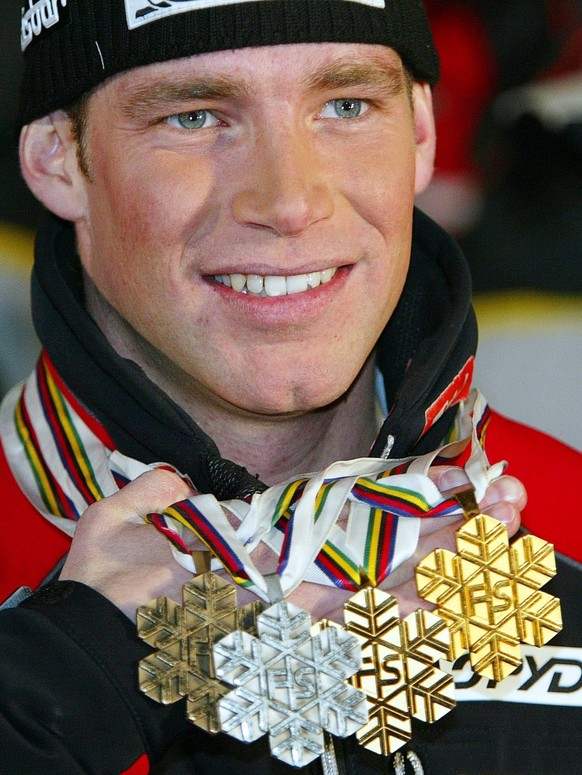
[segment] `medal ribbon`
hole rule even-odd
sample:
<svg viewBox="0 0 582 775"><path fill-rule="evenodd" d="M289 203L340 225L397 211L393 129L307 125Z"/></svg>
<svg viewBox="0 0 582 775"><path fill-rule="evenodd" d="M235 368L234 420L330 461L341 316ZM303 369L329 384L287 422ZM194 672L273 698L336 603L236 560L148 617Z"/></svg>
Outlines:
<svg viewBox="0 0 582 775"><path fill-rule="evenodd" d="M417 544L421 520L461 514L455 499L445 499L426 473L431 465L463 465L480 500L489 482L502 473L503 463L489 467L482 445L489 411L481 395L474 390L469 400L461 404L447 444L435 452L420 457L397 460L366 458L336 462L321 472L306 474L255 494L248 500L219 501L211 494L202 494L173 505L162 514L150 515L147 519L169 539L176 560L194 572L187 536L192 533L213 551L215 568L224 567L237 583L250 588L263 600L269 599L265 579L252 560L252 552L263 541L278 557L277 570L285 596L304 581L355 590L360 589L360 568L375 585L412 555ZM5 398L0 416L6 454L17 481L33 505L51 522L72 536L77 519L90 504L113 493L145 471L167 464L147 465L119 453L101 425L83 408L62 382L45 353L22 389L15 389Z"/></svg>

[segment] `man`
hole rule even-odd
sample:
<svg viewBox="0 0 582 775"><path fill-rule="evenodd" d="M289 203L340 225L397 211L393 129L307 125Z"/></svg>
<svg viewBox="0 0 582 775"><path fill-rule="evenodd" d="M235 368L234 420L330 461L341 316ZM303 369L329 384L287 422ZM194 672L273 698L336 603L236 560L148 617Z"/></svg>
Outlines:
<svg viewBox="0 0 582 775"><path fill-rule="evenodd" d="M3 479L14 525L2 551L6 595L19 585L42 588L19 607L2 612L4 737L9 773L286 772L288 767L270 758L264 739L247 746L222 734L214 738L185 723L181 706L158 706L136 689L136 664L152 650L137 640L134 609L160 595L180 600L180 588L192 575L187 552L201 546L167 519L148 518L179 502L202 504L195 513L197 534L221 560L222 541L229 542L256 593L273 601L264 582L278 567L284 594L317 618L341 616L346 576L327 586L311 512L296 506L288 521L306 517L308 529L284 533L292 557L286 565L267 541L258 542L251 561L234 530L255 494L343 460L354 477L363 475L366 454L390 462L415 457L398 469L431 492L453 487L466 462L485 509L516 532L525 497L518 481L487 472L480 446L488 422L487 447L492 462L507 456L538 502L530 519L544 538L559 537L565 520L544 521L545 491L566 493L581 457L560 444L489 413L469 393L476 340L466 270L458 248L420 213L413 218L413 201L430 181L435 142L430 87L437 79L438 64L421 3L348 0L234 2L60 1L23 8L22 42L27 62L22 101L21 164L28 185L50 212L40 230L33 290L36 323L45 351L27 386L8 397L2 411ZM548 725L546 704L521 712L480 702L462 705L437 728L415 730L411 751L393 767L427 767L439 772L567 771L572 758L564 751L580 710L555 707L557 744L533 752ZM398 596L403 614L423 604L414 591L414 565L435 546L453 547L458 516L427 519L408 542L399 531L392 545L399 560L377 568L356 562ZM338 764L348 772L382 772L393 764L349 740L336 742ZM195 495L209 492L235 511L205 521L208 500ZM571 647L580 640L565 601L563 643ZM465 436L427 471L434 453L458 434ZM574 589L579 577L564 565L558 575ZM548 458L557 464L549 483L539 479ZM174 562L166 534L172 541L183 564ZM239 605L253 597L240 589Z"/></svg>

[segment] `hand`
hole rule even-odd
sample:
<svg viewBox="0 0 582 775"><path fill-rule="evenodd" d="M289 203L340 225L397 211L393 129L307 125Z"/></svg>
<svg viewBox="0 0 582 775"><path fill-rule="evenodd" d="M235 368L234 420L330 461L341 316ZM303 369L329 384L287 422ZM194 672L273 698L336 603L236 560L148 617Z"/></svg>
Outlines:
<svg viewBox="0 0 582 775"><path fill-rule="evenodd" d="M154 470L144 474L128 484L118 492L90 506L84 513L79 521L69 553L59 578L82 582L101 593L133 620L138 607L161 595L166 595L177 601L181 600L181 587L193 576L174 560L167 539L152 526L144 522L144 516L153 512L162 512L170 505L193 495L193 490L177 475L166 470Z"/></svg>
<svg viewBox="0 0 582 775"><path fill-rule="evenodd" d="M464 519L459 520L452 518L446 521L432 520L422 523L420 536L416 551L410 559L399 567L381 584L381 588L385 589L398 599L401 617L405 617L411 612L419 608L431 609L435 607L418 597L414 576L416 565L436 548L447 549L456 553L455 532L464 524ZM509 476L503 476L490 484L479 506L481 511L505 524L510 538L518 531L521 523L521 512L528 501L525 489L519 480ZM434 468L428 473L443 494L450 490L469 483L463 471L457 468L443 469Z"/></svg>

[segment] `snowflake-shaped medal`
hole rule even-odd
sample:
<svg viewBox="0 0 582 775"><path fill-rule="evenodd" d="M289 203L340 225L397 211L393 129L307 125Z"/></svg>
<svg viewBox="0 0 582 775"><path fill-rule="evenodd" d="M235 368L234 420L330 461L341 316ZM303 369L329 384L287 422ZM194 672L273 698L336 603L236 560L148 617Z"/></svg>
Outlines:
<svg viewBox="0 0 582 775"><path fill-rule="evenodd" d="M222 732L249 743L268 733L272 755L293 766L302 767L324 753L324 732L343 737L354 734L367 720L365 695L346 682L361 666L359 641L356 637L336 627L325 628L315 636L310 633L310 618L307 612L289 603L282 601L270 607L257 618L257 638L239 630L227 636L214 646L215 675L236 688L217 702Z"/></svg>
<svg viewBox="0 0 582 775"><path fill-rule="evenodd" d="M457 554L437 548L417 566L416 577L419 596L437 605L439 614L448 624L452 637L449 659L453 661L468 650L474 671L495 681L501 681L522 664L520 642L541 647L562 628L560 600L539 590L556 574L555 556L552 545L532 535L525 535L510 545L506 528L498 521L480 513L472 490L457 493L456 497L464 510L467 521L457 532Z"/></svg>
<svg viewBox="0 0 582 775"><path fill-rule="evenodd" d="M376 588L365 588L355 595L344 606L345 629L363 639L362 651L363 667L351 680L352 684L365 692L369 708L369 722L355 734L361 745L377 753L387 756L401 747L410 739L412 717L432 724L455 707L453 678L438 668L438 660L447 656L450 645L450 635L444 620L428 611L419 610L400 621L397 600L387 593Z"/></svg>
<svg viewBox="0 0 582 775"><path fill-rule="evenodd" d="M212 648L220 638L239 629L255 632L256 618L264 606L258 601L237 610L235 586L213 573L206 572L184 585L182 607L166 597L160 597L147 606L140 607L137 613L138 635L158 651L139 662L139 682L141 691L157 701L167 705L187 696L187 718L194 724L213 734L220 731L216 702L231 689L216 679Z"/></svg>

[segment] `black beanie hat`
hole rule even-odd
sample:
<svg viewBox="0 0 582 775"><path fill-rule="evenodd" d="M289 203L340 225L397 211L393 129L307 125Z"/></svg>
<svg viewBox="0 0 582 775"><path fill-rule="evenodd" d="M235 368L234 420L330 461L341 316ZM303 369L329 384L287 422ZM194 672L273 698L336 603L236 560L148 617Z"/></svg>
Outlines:
<svg viewBox="0 0 582 775"><path fill-rule="evenodd" d="M439 65L422 0L27 0L22 10L21 43L25 61L19 116L21 125L68 106L109 77L130 68L206 52L254 46L309 42L335 42L380 44L392 47L417 79L433 85L438 79Z"/></svg>

